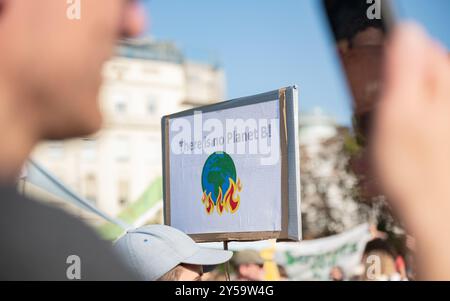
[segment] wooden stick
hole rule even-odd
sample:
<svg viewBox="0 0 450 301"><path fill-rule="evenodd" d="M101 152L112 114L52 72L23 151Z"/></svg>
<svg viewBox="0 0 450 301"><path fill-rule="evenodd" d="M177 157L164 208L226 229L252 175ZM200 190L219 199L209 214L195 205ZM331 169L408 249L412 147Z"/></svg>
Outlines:
<svg viewBox="0 0 450 301"><path fill-rule="evenodd" d="M228 260L225 264L225 271L226 281L231 281L230 276L230 271L229 264L230 264ZM224 250L228 251L228 241L223 241Z"/></svg>

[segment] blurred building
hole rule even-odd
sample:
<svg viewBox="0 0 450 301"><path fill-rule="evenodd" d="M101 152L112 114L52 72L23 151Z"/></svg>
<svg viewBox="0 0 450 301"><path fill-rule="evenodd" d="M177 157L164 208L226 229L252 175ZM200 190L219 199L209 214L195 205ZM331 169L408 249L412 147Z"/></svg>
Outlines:
<svg viewBox="0 0 450 301"><path fill-rule="evenodd" d="M117 55L104 66L104 81L100 95L100 102L104 117L103 128L95 135L81 139L76 139L63 142L48 142L40 144L33 153L33 159L78 193L85 197L106 213L115 216L123 209L140 197L151 183L161 177L162 169L160 120L162 116L193 107L223 100L225 92L225 78L223 70L213 63L190 62L174 44L149 40L125 41L118 47Z"/></svg>
<svg viewBox="0 0 450 301"><path fill-rule="evenodd" d="M306 145L310 146L319 144L325 140L333 137L337 135L338 130L338 126L334 118L324 113L322 109L317 107L310 112L303 112L300 114L299 123L300 128L299 133L299 140L301 145Z"/></svg>
<svg viewBox="0 0 450 301"><path fill-rule="evenodd" d="M349 142L352 138L350 130L337 124L332 116L326 114L318 108L309 112L305 112L300 115L300 154L301 162L300 166L301 172L301 206L303 234L306 239L312 239L335 234L351 229L367 220L368 209L359 205L355 191L357 179L348 166L351 155L349 148Z"/></svg>

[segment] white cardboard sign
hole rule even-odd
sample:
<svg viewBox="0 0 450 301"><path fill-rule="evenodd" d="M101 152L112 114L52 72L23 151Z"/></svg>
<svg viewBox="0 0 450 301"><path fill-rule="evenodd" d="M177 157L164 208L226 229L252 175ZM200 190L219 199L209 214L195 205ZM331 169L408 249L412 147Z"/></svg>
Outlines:
<svg viewBox="0 0 450 301"><path fill-rule="evenodd" d="M253 240L272 238L299 240L299 183L298 172L288 165L298 166L298 150L292 145L297 145L297 129L291 127L287 112L295 114L296 90L293 86L288 94L286 89L175 114L163 118L164 185L165 223L177 228L190 235L198 241Z"/></svg>

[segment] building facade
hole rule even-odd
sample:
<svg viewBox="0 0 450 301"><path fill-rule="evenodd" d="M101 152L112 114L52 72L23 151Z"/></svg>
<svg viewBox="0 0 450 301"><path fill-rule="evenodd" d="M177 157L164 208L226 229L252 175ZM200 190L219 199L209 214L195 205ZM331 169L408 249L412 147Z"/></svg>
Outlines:
<svg viewBox="0 0 450 301"><path fill-rule="evenodd" d="M123 209L136 200L153 181L161 177L162 170L161 143L161 130L160 121L162 116L197 106L224 100L225 95L225 78L223 70L214 64L188 61L177 47L171 43L141 40L137 41L123 41L118 48L117 55L104 66L104 81L99 98L104 118L102 129L95 135L81 139L75 139L62 142L46 142L39 145L33 153L32 158L75 191L89 200L106 213L115 216Z"/></svg>

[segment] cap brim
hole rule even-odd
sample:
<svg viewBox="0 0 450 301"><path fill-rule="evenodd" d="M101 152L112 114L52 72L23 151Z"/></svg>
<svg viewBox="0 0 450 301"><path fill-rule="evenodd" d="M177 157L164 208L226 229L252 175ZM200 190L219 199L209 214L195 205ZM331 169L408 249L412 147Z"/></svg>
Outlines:
<svg viewBox="0 0 450 301"><path fill-rule="evenodd" d="M214 249L200 248L194 255L182 261L182 263L187 264L199 265L206 266L213 266L221 264L226 262L230 260L234 253L230 251L220 250Z"/></svg>

